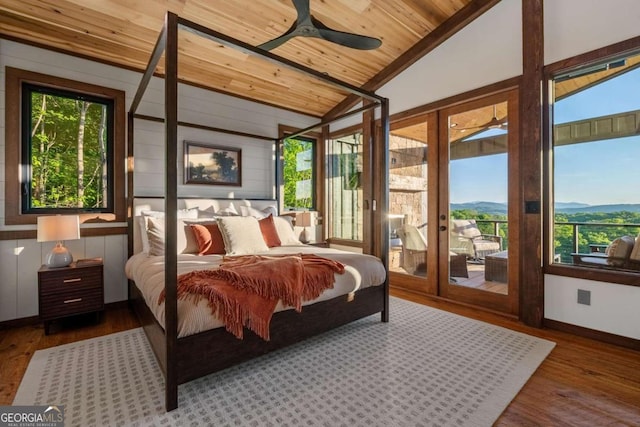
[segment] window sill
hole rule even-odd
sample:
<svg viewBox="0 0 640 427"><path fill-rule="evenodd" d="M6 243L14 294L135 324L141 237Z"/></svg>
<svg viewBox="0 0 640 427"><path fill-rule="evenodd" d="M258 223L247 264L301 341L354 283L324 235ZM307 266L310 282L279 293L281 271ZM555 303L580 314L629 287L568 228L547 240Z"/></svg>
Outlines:
<svg viewBox="0 0 640 427"><path fill-rule="evenodd" d="M638 272L608 269L603 269L591 267L568 265L558 264L546 265L543 273L561 276L611 283L640 287L640 271Z"/></svg>
<svg viewBox="0 0 640 427"><path fill-rule="evenodd" d="M128 227L120 225L114 226L112 227L88 228L81 228L80 231L81 238L88 237L116 235L126 235L128 232ZM0 230L0 241L7 240L30 239L37 239L37 231L35 230Z"/></svg>

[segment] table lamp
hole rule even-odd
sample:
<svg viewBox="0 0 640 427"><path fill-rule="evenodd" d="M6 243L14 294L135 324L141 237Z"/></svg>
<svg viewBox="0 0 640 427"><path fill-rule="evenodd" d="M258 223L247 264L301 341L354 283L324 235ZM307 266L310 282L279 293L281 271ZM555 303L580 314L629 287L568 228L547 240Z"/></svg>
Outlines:
<svg viewBox="0 0 640 427"><path fill-rule="evenodd" d="M304 227L300 239L302 243L307 243L310 241L309 234L307 227L311 226L311 213L307 211L296 214L296 226Z"/></svg>
<svg viewBox="0 0 640 427"><path fill-rule="evenodd" d="M41 216L37 218L37 242L57 241L56 245L46 257L45 261L45 265L50 268L57 268L69 266L73 260L72 255L62 242L65 240L76 240L80 238L79 219L79 215L69 215L65 216L59 215L53 216Z"/></svg>

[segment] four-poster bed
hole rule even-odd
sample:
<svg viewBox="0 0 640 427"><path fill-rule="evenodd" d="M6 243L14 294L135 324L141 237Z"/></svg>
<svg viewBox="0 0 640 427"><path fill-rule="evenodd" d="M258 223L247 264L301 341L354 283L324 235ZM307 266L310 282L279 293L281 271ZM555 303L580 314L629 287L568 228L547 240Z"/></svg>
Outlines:
<svg viewBox="0 0 640 427"><path fill-rule="evenodd" d="M380 286L371 286L329 299L306 306L302 311L284 310L275 313L271 321L271 341L265 341L255 335L247 333L243 340L239 340L223 328L211 329L179 338L177 284L179 255L176 251L166 250L164 254L164 323L158 322L135 283L130 282L130 302L139 317L165 376L166 386L166 410L177 408L177 389L180 384L309 337L371 314L381 313L382 322L388 321L388 275L385 269L387 262L388 231L384 213L387 202L386 191L382 190L373 204L373 216L380 235L379 253L384 274ZM147 118L136 114L146 88L163 53L165 57L165 96L166 180L163 204L164 218L164 248L177 248L179 198L177 192L178 177L176 167L178 143L178 84L177 66L178 62L178 29L183 29L253 55L259 55L268 60L314 77L348 92L362 97L366 106L342 117L379 107L382 127L381 158L378 163L384 170L376 176L382 189L387 189L386 167L388 146L388 99L352 86L315 70L300 65L171 14L167 13L165 23L128 114L129 158L128 182L129 224L130 241L128 254L133 255L134 216L133 175L134 123L136 118ZM311 128L303 129L294 136L329 123L323 122Z"/></svg>

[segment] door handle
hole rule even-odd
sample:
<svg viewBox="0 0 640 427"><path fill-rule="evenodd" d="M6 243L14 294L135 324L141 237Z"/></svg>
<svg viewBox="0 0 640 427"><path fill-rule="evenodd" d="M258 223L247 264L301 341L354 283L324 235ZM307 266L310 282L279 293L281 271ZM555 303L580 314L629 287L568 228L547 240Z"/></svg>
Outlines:
<svg viewBox="0 0 640 427"><path fill-rule="evenodd" d="M441 214L440 217L441 220L446 220L446 216L445 214Z"/></svg>
<svg viewBox="0 0 640 427"><path fill-rule="evenodd" d="M440 231L446 231L447 227L443 225L439 227Z"/></svg>

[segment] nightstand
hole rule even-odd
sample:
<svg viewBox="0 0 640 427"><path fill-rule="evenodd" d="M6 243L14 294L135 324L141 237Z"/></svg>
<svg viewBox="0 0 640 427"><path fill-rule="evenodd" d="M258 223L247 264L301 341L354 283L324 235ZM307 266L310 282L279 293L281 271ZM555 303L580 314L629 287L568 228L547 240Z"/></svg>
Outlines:
<svg viewBox="0 0 640 427"><path fill-rule="evenodd" d="M49 326L51 321L80 314L95 312L98 321L104 305L103 264L101 259L93 259L91 260L80 260L67 267L57 268L49 268L43 265L38 271L39 318L44 322L45 335L49 335Z"/></svg>

